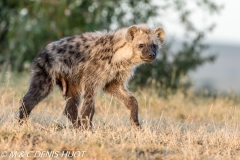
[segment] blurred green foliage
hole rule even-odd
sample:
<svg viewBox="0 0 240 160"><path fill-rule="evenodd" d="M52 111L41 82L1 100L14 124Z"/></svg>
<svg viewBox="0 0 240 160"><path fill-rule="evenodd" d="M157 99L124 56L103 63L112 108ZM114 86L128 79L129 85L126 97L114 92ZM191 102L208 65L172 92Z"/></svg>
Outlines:
<svg viewBox="0 0 240 160"><path fill-rule="evenodd" d="M207 28L199 29L191 22L190 18L192 11L187 8L188 0L169 0L164 2L149 0L117 0L115 1L107 0L22 0L0 0L0 60L1 72L10 68L15 71L23 71L24 67L31 62L38 52L44 48L49 43L63 37L89 31L108 29L108 30L139 23L149 23L156 27L160 25L167 28L161 20L165 12L172 12L177 13L179 19L178 23L182 25L186 33L184 39L188 40L183 42L177 51L172 51L172 41L168 41L164 44L159 57L152 65L145 65L138 68L133 84L150 85L159 86L165 90L172 89L177 89L183 86L188 86L188 82L182 82L182 78L186 76L188 72L197 68L206 62L211 62L216 58L213 56L203 57L202 53L207 49L207 45L202 43L203 37L215 27L211 25ZM219 12L221 8L210 0L198 0L191 2L198 6L201 10L210 14L214 14ZM167 35L168 39L171 36Z"/></svg>

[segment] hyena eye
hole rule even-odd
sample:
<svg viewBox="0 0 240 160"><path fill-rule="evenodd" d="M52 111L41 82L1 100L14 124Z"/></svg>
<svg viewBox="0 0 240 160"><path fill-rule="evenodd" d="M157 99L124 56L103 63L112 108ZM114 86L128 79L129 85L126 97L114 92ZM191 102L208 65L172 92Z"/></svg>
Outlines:
<svg viewBox="0 0 240 160"><path fill-rule="evenodd" d="M144 44L139 44L139 48L143 48Z"/></svg>

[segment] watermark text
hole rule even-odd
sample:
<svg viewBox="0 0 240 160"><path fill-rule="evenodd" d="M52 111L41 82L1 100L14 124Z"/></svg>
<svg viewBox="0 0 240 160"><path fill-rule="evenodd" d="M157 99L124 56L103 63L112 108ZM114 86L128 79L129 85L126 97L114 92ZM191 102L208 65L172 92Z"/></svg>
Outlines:
<svg viewBox="0 0 240 160"><path fill-rule="evenodd" d="M6 157L9 158L83 158L87 151L0 151L0 158Z"/></svg>

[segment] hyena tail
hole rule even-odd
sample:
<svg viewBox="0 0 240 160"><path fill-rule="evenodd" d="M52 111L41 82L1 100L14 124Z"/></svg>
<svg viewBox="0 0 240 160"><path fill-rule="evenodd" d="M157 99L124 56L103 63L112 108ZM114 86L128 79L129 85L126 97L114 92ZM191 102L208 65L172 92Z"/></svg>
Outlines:
<svg viewBox="0 0 240 160"><path fill-rule="evenodd" d="M54 83L53 77L49 74L48 70L43 66L39 64L36 64L34 67L33 74L31 80L29 89L27 93L23 98L20 103L19 113L20 123L23 120L27 119L33 108L42 100L49 95L50 92L52 91Z"/></svg>

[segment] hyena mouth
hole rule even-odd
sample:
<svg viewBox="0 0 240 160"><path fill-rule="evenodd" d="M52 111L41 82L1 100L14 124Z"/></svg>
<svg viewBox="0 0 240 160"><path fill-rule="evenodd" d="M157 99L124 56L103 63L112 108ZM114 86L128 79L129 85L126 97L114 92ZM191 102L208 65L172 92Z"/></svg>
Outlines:
<svg viewBox="0 0 240 160"><path fill-rule="evenodd" d="M142 61L147 62L151 62L155 59L148 59L141 57Z"/></svg>

